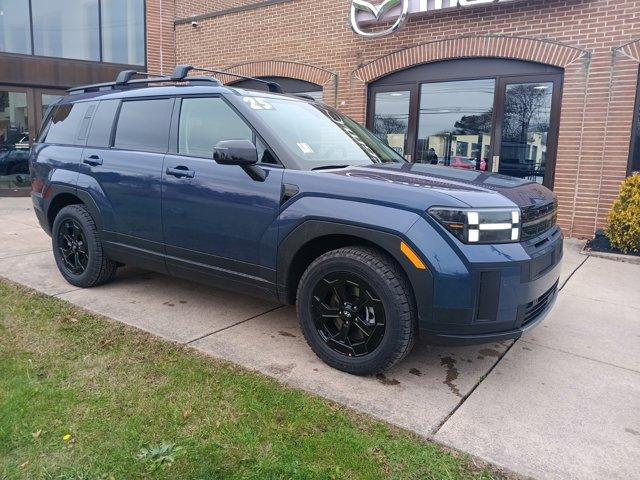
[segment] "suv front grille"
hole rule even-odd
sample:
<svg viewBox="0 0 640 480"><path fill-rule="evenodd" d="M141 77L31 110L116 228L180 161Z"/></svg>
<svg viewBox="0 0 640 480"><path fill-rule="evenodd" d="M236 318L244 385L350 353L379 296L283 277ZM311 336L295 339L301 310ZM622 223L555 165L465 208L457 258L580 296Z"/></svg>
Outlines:
<svg viewBox="0 0 640 480"><path fill-rule="evenodd" d="M542 313L553 299L555 295L558 284L557 281L549 290L536 299L524 305L524 311L522 323L521 325L524 326L533 321Z"/></svg>
<svg viewBox="0 0 640 480"><path fill-rule="evenodd" d="M554 200L553 202L540 206L534 206L522 208L522 229L521 240L527 240L542 234L551 228L556 224L557 214L557 202Z"/></svg>

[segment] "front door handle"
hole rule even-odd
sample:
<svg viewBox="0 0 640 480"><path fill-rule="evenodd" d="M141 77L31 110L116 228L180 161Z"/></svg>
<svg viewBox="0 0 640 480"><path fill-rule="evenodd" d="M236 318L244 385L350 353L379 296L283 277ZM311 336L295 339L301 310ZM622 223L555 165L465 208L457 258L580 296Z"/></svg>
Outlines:
<svg viewBox="0 0 640 480"><path fill-rule="evenodd" d="M194 178L195 174L195 171L189 169L185 166L179 166L172 168L166 168L166 175L171 175L178 178Z"/></svg>
<svg viewBox="0 0 640 480"><path fill-rule="evenodd" d="M84 163L91 166L98 166L103 164L103 160L97 155L92 155L83 159L83 163Z"/></svg>

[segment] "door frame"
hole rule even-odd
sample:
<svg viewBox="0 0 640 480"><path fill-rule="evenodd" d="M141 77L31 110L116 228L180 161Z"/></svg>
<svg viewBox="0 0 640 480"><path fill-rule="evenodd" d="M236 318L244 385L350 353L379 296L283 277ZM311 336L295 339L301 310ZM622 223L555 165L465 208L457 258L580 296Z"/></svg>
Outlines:
<svg viewBox="0 0 640 480"><path fill-rule="evenodd" d="M512 84L541 83L553 83L549 128L547 135L547 152L543 185L553 190L557 154L563 79L561 74L538 74L536 75L510 76L496 78L496 99L492 126L495 132L492 136L492 145L489 160L488 171L493 171L493 164L494 156L501 155L502 128L506 91L507 85Z"/></svg>
<svg viewBox="0 0 640 480"><path fill-rule="evenodd" d="M406 148L403 156L410 162L414 162L417 143L417 129L418 115L415 114L419 108L419 97L420 83L405 83L403 84L373 86L368 89L368 100L366 124L370 130L373 130L375 119L375 97L377 93L384 93L402 91L410 91L408 118L408 125L407 138L405 142Z"/></svg>
<svg viewBox="0 0 640 480"><path fill-rule="evenodd" d="M12 85L0 84L0 91L15 93L22 93L26 94L26 106L28 127L27 132L30 145L32 144L38 130L36 127L36 112L34 104L34 93L32 88L16 86Z"/></svg>

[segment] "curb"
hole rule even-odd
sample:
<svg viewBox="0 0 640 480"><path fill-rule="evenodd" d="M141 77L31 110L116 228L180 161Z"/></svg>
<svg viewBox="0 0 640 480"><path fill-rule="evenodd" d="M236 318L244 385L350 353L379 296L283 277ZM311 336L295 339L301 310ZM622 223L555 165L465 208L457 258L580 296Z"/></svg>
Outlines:
<svg viewBox="0 0 640 480"><path fill-rule="evenodd" d="M584 248L580 251L580 254L587 256L606 259L619 262L640 265L640 256L627 255L614 253L591 251Z"/></svg>

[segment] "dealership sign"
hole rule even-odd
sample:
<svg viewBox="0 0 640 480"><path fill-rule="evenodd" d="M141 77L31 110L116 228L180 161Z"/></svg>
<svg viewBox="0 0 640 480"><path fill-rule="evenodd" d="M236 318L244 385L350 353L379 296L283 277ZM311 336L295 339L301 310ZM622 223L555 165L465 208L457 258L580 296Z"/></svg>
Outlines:
<svg viewBox="0 0 640 480"><path fill-rule="evenodd" d="M475 6L510 2L516 0L385 0L376 4L363 0L352 0L350 11L350 21L352 29L359 35L366 37L378 37L390 34L402 28L408 17L413 14L437 11L455 8L466 8ZM379 22L392 22L388 27L382 30L367 30Z"/></svg>

